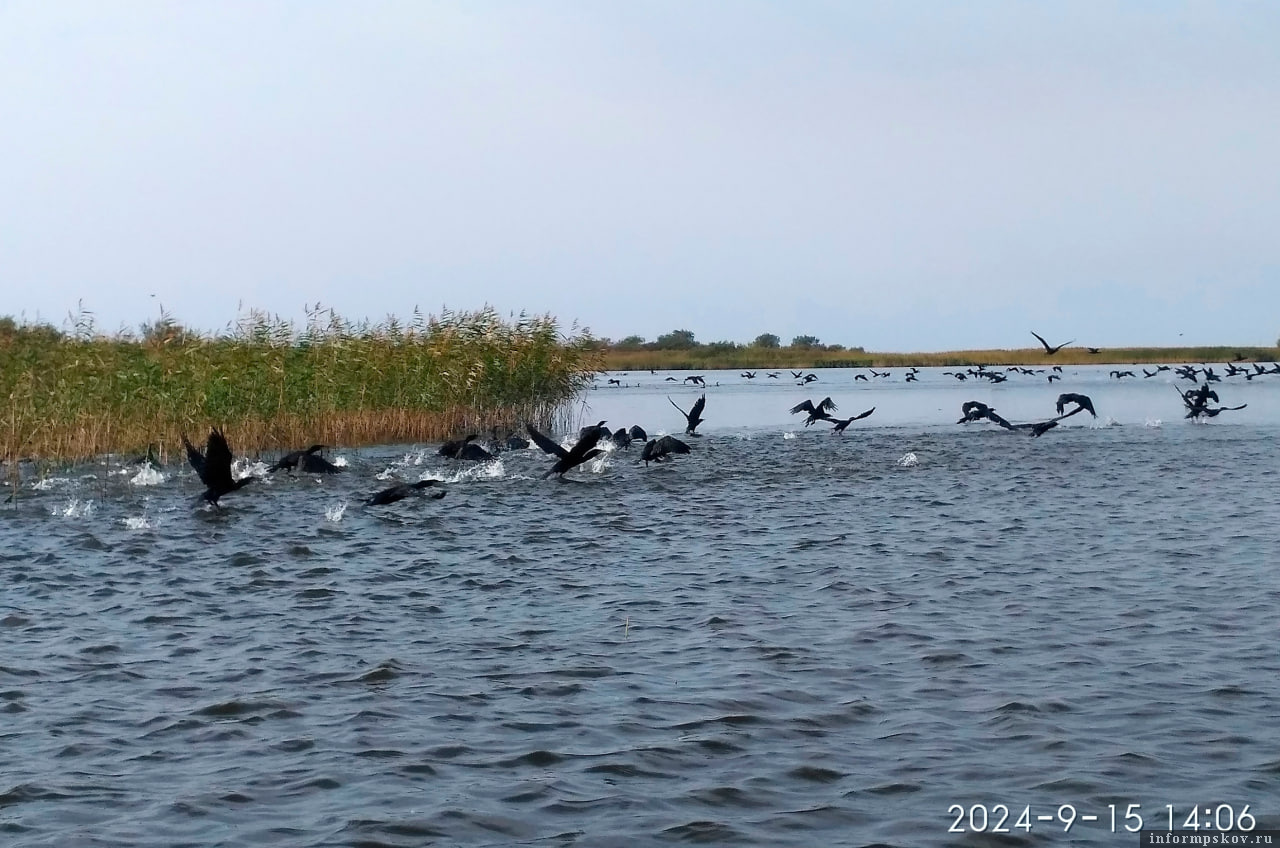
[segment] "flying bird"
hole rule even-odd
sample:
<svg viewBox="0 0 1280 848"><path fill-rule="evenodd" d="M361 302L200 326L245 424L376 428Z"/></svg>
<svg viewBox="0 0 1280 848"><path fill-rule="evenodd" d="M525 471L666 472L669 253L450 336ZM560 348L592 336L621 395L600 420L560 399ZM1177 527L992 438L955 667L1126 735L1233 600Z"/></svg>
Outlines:
<svg viewBox="0 0 1280 848"><path fill-rule="evenodd" d="M677 405L669 398L669 402L686 417L687 421L685 432L688 435L695 436L700 434L695 433L697 426L704 420L700 417L706 405L705 392L693 405L688 413Z"/></svg>
<svg viewBox="0 0 1280 848"><path fill-rule="evenodd" d="M871 407L873 408L844 420L827 419L833 421L835 426L831 432L834 434L843 432L851 422L868 417L875 411L875 407Z"/></svg>
<svg viewBox="0 0 1280 848"><path fill-rule="evenodd" d="M1064 413L1065 404L1072 403L1077 404L1077 409L1072 414L1082 409L1087 410L1095 419L1097 416L1094 407L1090 398L1086 395L1074 393L1064 393L1059 395L1056 402L1056 410L1060 415Z"/></svg>
<svg viewBox="0 0 1280 848"><path fill-rule="evenodd" d="M790 409L790 414L796 414L802 412L809 413L804 426L809 426L818 420L835 421L827 412L838 410L837 406L829 396L815 405L813 401L808 399Z"/></svg>
<svg viewBox="0 0 1280 848"><path fill-rule="evenodd" d="M562 475L573 468L605 452L596 446L602 434L600 425L590 429L572 448L567 450L550 438L534 428L532 424L526 423L526 429L534 442L545 452L559 459L543 476L543 480L555 474Z"/></svg>
<svg viewBox="0 0 1280 848"><path fill-rule="evenodd" d="M212 428L207 440L205 451L202 455L190 442L184 434L182 440L187 452L188 460L207 489L202 495L203 499L216 507L220 497L254 482L257 478L250 476L237 480L233 479L231 470L232 458L230 447L223 433L216 428Z"/></svg>
<svg viewBox="0 0 1280 848"><path fill-rule="evenodd" d="M1030 333L1038 339L1045 349L1045 355L1051 355L1055 354L1060 350L1075 341L1074 339L1062 344L1055 346L1050 346L1045 339L1033 331Z"/></svg>

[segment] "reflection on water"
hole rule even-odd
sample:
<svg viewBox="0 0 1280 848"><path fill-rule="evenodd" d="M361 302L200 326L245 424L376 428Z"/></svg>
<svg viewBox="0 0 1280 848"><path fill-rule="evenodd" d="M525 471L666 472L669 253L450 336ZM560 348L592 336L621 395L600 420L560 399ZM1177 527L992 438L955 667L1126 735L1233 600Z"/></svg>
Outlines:
<svg viewBox="0 0 1280 848"><path fill-rule="evenodd" d="M1275 616L1280 596L1280 505L1271 493L1280 465L1280 382L1226 383L1222 402L1250 407L1199 427L1182 420L1176 382L1108 384L1106 374L1066 367L1062 383L961 384L922 371L919 383L853 381L853 371L825 372L808 388L708 373L706 431L691 455L645 468L636 444L555 480L538 479L553 460L535 449L509 452L485 467L450 463L428 446L339 451L347 472L327 478L276 476L225 499L222 511L193 506L202 488L189 469L170 466L156 485L137 485L117 468L93 463L25 482L16 505L0 511L0 735L0 831L4 845L583 845L694 842L729 845L1116 845L1106 806L1136 804L1153 816L1169 804L1249 804L1261 827L1279 827L1280 761L1271 737L1280 702ZM700 394L646 373L642 387L590 391L582 419L677 433L682 419L667 402ZM1001 838L948 834L954 804L1052 813L1067 802L1100 821L1036 825ZM963 400L981 399L1015 422L1049 417L1059 391L1089 393L1100 417L1076 416L1038 440L983 424L955 425ZM359 505L387 479L446 481L447 498L374 509ZM786 411L802 399L830 395L846 414L878 408L839 437Z"/></svg>

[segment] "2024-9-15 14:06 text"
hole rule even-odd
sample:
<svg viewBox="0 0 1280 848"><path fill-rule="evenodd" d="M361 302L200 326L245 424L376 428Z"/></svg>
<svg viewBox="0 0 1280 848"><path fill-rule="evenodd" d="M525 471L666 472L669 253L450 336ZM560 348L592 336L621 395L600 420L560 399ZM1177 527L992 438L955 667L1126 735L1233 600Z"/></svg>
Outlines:
<svg viewBox="0 0 1280 848"><path fill-rule="evenodd" d="M1061 827L1063 832L1069 832L1077 823L1108 827L1111 832L1140 832L1145 827L1192 831L1253 831L1257 824L1248 803L1238 809L1228 804L1206 805L1198 804L1180 808L1173 804L1165 804L1155 808L1149 808L1145 822L1141 804L1135 803L1124 805L1110 804L1098 812L1082 812L1071 804L1036 809L1027 804L1019 811L1005 804L949 805L947 812L952 818L948 833L1013 833L1020 831L1027 833L1044 826Z"/></svg>

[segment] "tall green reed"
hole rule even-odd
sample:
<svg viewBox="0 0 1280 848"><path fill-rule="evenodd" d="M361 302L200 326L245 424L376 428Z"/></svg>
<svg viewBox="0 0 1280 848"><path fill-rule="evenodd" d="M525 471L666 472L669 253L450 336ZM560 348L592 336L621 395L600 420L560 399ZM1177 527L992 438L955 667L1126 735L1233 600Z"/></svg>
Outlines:
<svg viewBox="0 0 1280 848"><path fill-rule="evenodd" d="M554 317L522 314L506 321L490 308L428 316L416 310L410 320L352 321L318 305L309 309L304 326L258 311L248 311L215 336L188 331L166 315L137 334L100 335L83 309L69 333L0 319L0 401L8 404L0 423L0 458L74 459L108 452L143 451L149 443L171 452L185 432L198 439L211 423L227 428L238 451L291 446L313 441L352 445L441 439L465 430L513 429L526 419L545 423L587 386L599 365L595 344L585 329L562 333Z"/></svg>

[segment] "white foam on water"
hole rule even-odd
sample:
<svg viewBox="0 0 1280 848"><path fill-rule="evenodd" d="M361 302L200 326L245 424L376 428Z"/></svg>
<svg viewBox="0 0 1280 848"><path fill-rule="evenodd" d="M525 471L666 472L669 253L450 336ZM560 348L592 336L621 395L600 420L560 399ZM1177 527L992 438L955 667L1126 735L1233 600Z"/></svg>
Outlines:
<svg viewBox="0 0 1280 848"><path fill-rule="evenodd" d="M143 516L139 517L127 517L122 519L122 523L129 529L134 530L141 530L152 529L154 525L148 517Z"/></svg>
<svg viewBox="0 0 1280 848"><path fill-rule="evenodd" d="M1157 419L1147 418L1145 422L1144 426L1148 428L1158 428L1162 427L1162 419Z"/></svg>
<svg viewBox="0 0 1280 848"><path fill-rule="evenodd" d="M787 431L783 433L783 440L791 440L797 438L797 434L793 431Z"/></svg>
<svg viewBox="0 0 1280 848"><path fill-rule="evenodd" d="M348 502L344 501L325 508L325 519L331 522L337 522L341 521L348 507Z"/></svg>
<svg viewBox="0 0 1280 848"><path fill-rule="evenodd" d="M51 477L37 481L32 484L32 489L40 491L48 491L62 486L70 482L69 478Z"/></svg>
<svg viewBox="0 0 1280 848"><path fill-rule="evenodd" d="M915 467L919 465L919 460L917 456L914 452L908 452L897 460L897 465L900 467Z"/></svg>
<svg viewBox="0 0 1280 848"><path fill-rule="evenodd" d="M87 500L83 500L76 498L71 498L65 506L60 508L55 507L51 511L52 515L61 517L78 518L86 517L92 514L93 510L93 503Z"/></svg>
<svg viewBox="0 0 1280 848"><path fill-rule="evenodd" d="M152 486L161 484L166 480L165 475L161 472L148 465L144 465L129 481L131 485L138 486Z"/></svg>
<svg viewBox="0 0 1280 848"><path fill-rule="evenodd" d="M241 458L234 461L232 467L233 478L237 480L252 476L261 477L269 477L269 466L261 461L249 460L245 458Z"/></svg>

